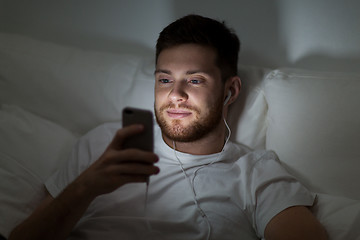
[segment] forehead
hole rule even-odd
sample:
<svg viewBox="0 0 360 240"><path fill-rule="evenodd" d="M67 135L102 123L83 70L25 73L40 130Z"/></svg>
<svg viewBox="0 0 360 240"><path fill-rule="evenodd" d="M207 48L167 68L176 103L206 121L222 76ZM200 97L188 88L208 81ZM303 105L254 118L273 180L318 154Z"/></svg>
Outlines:
<svg viewBox="0 0 360 240"><path fill-rule="evenodd" d="M207 72L212 74L216 74L220 72L220 70L216 65L216 54L215 50L209 47L199 45L195 44L183 44L177 46L165 49L160 53L158 57L156 66L156 70L177 71L200 71Z"/></svg>

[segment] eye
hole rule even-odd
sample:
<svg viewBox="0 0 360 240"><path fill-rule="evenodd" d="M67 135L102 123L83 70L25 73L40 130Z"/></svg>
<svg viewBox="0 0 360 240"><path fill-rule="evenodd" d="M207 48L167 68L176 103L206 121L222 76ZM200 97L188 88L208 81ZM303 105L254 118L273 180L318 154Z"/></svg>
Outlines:
<svg viewBox="0 0 360 240"><path fill-rule="evenodd" d="M195 84L196 85L201 83L203 81L196 79L192 79L189 81L191 84Z"/></svg>
<svg viewBox="0 0 360 240"><path fill-rule="evenodd" d="M170 83L170 80L165 78L161 79L158 80L158 81L163 84Z"/></svg>

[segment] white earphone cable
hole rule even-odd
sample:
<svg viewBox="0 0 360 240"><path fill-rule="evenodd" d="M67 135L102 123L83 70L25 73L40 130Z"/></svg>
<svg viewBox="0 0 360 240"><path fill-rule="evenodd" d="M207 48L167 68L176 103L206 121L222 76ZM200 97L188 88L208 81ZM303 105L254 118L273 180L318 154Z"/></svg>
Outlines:
<svg viewBox="0 0 360 240"><path fill-rule="evenodd" d="M175 157L179 163L179 165L185 178L188 182L190 188L193 194L193 199L194 203L200 214L202 216L206 223L208 227L208 234L207 239L210 239L211 233L211 225L207 215L206 214L202 209L200 206L196 196L196 190L195 192L194 182L196 175L199 170L209 166L218 161L221 157L226 145L228 142L230 138L231 134L231 130L226 121L224 117L223 116L223 120L228 131L228 135L226 139L223 147L220 153L216 159L211 162L207 164L202 166L195 170L192 180L190 180L190 179L183 166L183 165L176 152L176 148L175 141L173 141L173 149Z"/></svg>
<svg viewBox="0 0 360 240"><path fill-rule="evenodd" d="M207 225L208 229L208 234L206 239L209 240L211 235L211 227L210 222L207 215L205 213L201 208L198 202L196 197L196 193L194 190L194 188L184 168L182 163L177 155L175 148L176 149L175 141L173 141L173 149L175 157L179 163L179 165L185 178L188 182L189 186L192 191L193 195L193 200L198 211L205 221Z"/></svg>
<svg viewBox="0 0 360 240"><path fill-rule="evenodd" d="M225 141L225 143L221 151L221 152L217 158L218 159L216 159L209 163L204 165L196 170L193 175L192 181L193 192L196 193L195 189L194 188L194 182L197 172L202 169L211 165L219 160L220 158L221 157L226 145L230 139L231 135L231 130L227 123L227 122L224 117L223 120L228 131L228 135Z"/></svg>

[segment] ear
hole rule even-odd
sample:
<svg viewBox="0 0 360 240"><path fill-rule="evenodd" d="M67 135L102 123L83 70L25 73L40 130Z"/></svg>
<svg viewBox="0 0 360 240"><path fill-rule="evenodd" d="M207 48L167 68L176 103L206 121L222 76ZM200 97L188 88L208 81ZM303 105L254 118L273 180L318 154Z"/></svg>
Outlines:
<svg viewBox="0 0 360 240"><path fill-rule="evenodd" d="M240 92L241 86L241 80L239 76L233 76L226 81L224 91L224 96L226 96L230 89L231 93L231 96L226 105L227 106L228 106L234 102L238 97Z"/></svg>

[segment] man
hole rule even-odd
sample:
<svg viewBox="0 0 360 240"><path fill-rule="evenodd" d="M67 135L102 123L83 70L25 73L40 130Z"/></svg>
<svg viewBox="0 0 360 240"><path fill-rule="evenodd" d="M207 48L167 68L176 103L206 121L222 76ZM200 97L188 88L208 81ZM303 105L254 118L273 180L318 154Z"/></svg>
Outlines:
<svg viewBox="0 0 360 240"><path fill-rule="evenodd" d="M67 167L57 173L45 183L49 193L33 214L12 232L10 239L105 239L318 239L326 239L326 232L307 207L313 204L314 196L283 169L272 152L264 151L251 152L246 148L228 141L230 132L225 121L229 105L238 97L241 85L237 72L237 58L240 44L238 38L223 23L196 15L189 15L174 22L162 31L157 42L155 80L155 113L160 129L156 127L154 153L122 148L127 138L144 130L142 126L134 125L119 130L119 124L104 124L82 138L75 149ZM150 186L144 184L150 175Z"/></svg>

